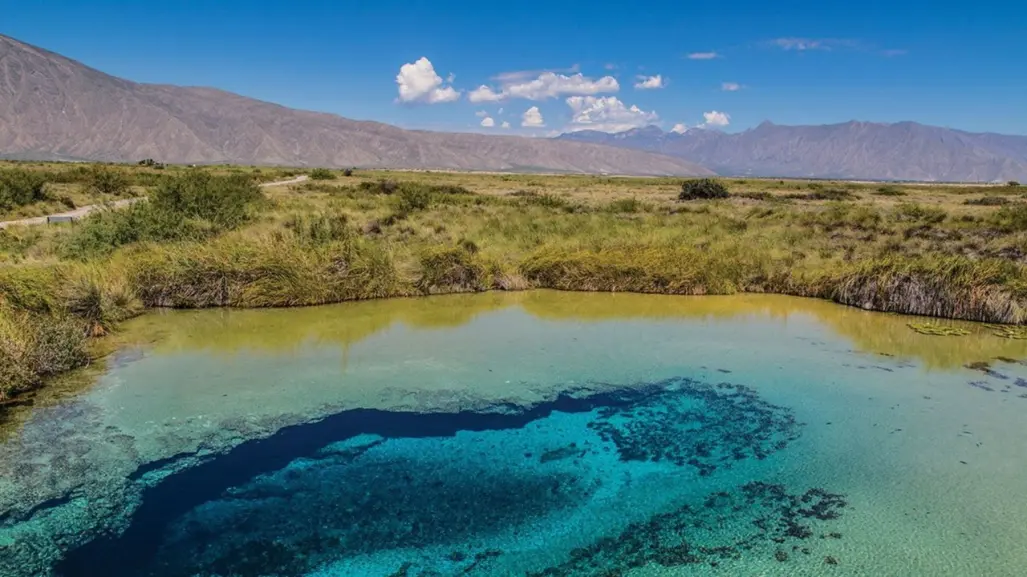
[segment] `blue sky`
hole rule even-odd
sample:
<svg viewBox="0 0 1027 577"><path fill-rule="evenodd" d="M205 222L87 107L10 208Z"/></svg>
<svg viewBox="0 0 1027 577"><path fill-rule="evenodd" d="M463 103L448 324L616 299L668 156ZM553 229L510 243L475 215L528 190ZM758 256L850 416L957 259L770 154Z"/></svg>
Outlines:
<svg viewBox="0 0 1027 577"><path fill-rule="evenodd" d="M549 2L411 1L177 1L144 3L112 0L23 2L0 0L0 32L73 58L104 71L136 81L211 86L287 105L415 128L540 135L585 128L613 131L654 122L667 130L677 125L717 127L729 131L745 130L767 119L779 124L815 124L856 120L887 122L910 120L968 130L1027 134L1027 4L1021 0L982 0L975 3L916 0L846 2L746 1Z"/></svg>

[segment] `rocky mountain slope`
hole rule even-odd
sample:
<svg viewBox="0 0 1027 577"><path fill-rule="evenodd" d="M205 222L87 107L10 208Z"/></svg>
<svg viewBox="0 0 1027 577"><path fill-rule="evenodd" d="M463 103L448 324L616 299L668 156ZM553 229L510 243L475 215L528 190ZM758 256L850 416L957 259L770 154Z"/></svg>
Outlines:
<svg viewBox="0 0 1027 577"><path fill-rule="evenodd" d="M560 135L559 140L604 144L671 155L697 162L722 174L796 177L981 182L1014 180L1027 182L1027 136L972 133L910 122L888 124L853 121L841 124L816 126L781 126L766 122L753 129L733 135L713 130L691 129L682 134L665 132L654 126L613 134L585 131Z"/></svg>
<svg viewBox="0 0 1027 577"><path fill-rule="evenodd" d="M520 171L607 172L624 174L683 175L711 174L707 169L684 160L632 150L585 143L490 135L411 131L376 122L354 121L330 114L296 110L210 88L142 84L116 78L59 55L0 35L0 155L10 158L35 159L89 159L131 161L147 158L179 163L231 163Z"/></svg>

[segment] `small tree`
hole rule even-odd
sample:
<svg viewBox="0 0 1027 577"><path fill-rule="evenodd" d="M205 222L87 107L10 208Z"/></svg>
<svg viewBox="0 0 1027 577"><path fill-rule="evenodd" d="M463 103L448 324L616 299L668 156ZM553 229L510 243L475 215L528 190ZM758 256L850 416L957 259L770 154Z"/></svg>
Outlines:
<svg viewBox="0 0 1027 577"><path fill-rule="evenodd" d="M1013 187L1019 187L1021 184L1017 181L1009 181L1008 184L1008 186Z"/></svg>
<svg viewBox="0 0 1027 577"><path fill-rule="evenodd" d="M701 199L712 199L727 198L729 195L728 191L720 182L708 178L687 180L683 183L678 199L683 201Z"/></svg>

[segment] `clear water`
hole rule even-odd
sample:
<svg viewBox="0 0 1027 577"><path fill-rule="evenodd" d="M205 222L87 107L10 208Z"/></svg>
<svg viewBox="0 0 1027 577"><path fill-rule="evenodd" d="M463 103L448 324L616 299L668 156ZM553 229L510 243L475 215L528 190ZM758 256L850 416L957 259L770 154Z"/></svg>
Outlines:
<svg viewBox="0 0 1027 577"><path fill-rule="evenodd" d="M0 576L264 576L576 576L713 575L1020 576L1027 565L1027 385L1027 342L998 338L981 325L966 337L924 337L907 328L908 318L777 296L679 297L531 292L369 302L299 310L177 312L137 318L125 333L126 345L98 368L90 386L55 387L34 406L10 413L0 432Z"/></svg>

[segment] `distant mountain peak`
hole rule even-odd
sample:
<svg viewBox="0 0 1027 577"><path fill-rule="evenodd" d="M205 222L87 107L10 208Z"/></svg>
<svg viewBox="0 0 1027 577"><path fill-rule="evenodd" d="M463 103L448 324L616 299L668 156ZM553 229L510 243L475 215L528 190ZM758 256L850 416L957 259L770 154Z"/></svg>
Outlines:
<svg viewBox="0 0 1027 577"><path fill-rule="evenodd" d="M836 124L815 126L781 126L768 120L751 129L735 134L695 127L680 134L638 129L618 134L578 135L569 138L678 156L716 169L720 174L863 179L989 182L1027 179L1027 137L990 134L975 134L908 121L884 123L855 120Z"/></svg>

